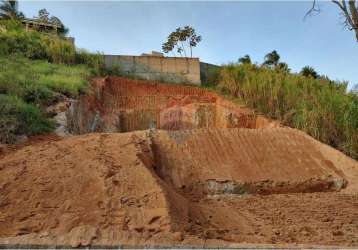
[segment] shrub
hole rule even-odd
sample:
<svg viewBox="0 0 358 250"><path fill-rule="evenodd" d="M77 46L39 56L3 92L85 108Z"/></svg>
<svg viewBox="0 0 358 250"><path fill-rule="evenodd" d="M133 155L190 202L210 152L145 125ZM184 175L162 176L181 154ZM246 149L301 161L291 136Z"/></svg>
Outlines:
<svg viewBox="0 0 358 250"><path fill-rule="evenodd" d="M92 75L90 68L84 65L76 65L70 66L58 64L52 64L42 60L31 60L21 57L14 56L8 57L0 58L0 94L14 95L28 102L33 102L37 104L42 104L52 97L54 91L62 93L71 96L75 96L79 93L84 91L87 85L87 79Z"/></svg>
<svg viewBox="0 0 358 250"><path fill-rule="evenodd" d="M51 64L44 60L30 60L26 58L17 56L0 57L0 142L7 143L11 143L15 141L17 135L33 135L48 132L53 128L53 124L40 109L50 103L56 91L67 95L74 96L85 90L87 84L87 80L91 75L91 69L84 65L77 65L69 66L61 64Z"/></svg>
<svg viewBox="0 0 358 250"><path fill-rule="evenodd" d="M104 59L102 54L98 53L92 54L94 53L90 53L84 49L79 49L76 51L75 58L75 63L78 64L83 64L88 66L93 69L95 75L101 75L104 69Z"/></svg>
<svg viewBox="0 0 358 250"><path fill-rule="evenodd" d="M75 58L75 49L71 42L56 35L48 34L35 31L26 31L19 21L11 20L0 20L0 27L3 29L0 33L0 55L16 55L18 54L31 59L44 59L54 63L73 63Z"/></svg>
<svg viewBox="0 0 358 250"><path fill-rule="evenodd" d="M52 130L54 124L48 119L45 116L37 107L31 104L26 103L16 96L12 96L0 94L0 142L5 143L13 143L16 139L16 135L26 134L27 135L35 135L41 133L48 132Z"/></svg>

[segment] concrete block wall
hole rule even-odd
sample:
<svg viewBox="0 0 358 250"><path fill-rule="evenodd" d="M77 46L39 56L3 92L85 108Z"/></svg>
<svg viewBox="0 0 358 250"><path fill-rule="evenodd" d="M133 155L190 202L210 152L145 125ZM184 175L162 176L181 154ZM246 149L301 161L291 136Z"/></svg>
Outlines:
<svg viewBox="0 0 358 250"><path fill-rule="evenodd" d="M213 83L214 82L210 82L213 75L214 74L220 69L220 66L208 63L202 62L200 62L200 68L201 84Z"/></svg>
<svg viewBox="0 0 358 250"><path fill-rule="evenodd" d="M104 58L105 66L108 68L118 67L121 72L125 74L138 76L140 78L147 80L154 80L166 82L181 83L188 83L196 85L201 85L200 74L200 63L198 58L167 57L153 56L133 56L111 55L105 55Z"/></svg>

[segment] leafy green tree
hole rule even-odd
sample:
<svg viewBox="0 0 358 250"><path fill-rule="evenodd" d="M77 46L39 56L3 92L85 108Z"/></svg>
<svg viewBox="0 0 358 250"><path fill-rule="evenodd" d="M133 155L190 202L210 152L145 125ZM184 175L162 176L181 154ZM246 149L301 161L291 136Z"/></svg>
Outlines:
<svg viewBox="0 0 358 250"><path fill-rule="evenodd" d="M320 76L319 75L315 70L314 68L309 66L305 66L305 68L304 66L300 72L300 74L306 77L310 77L316 79Z"/></svg>
<svg viewBox="0 0 358 250"><path fill-rule="evenodd" d="M34 17L38 20L42 21L42 22L56 25L60 27L58 31L59 34L65 36L69 31L70 30L66 27L65 26L59 18L55 16L50 16L50 13L45 9L41 9L40 11L39 9L38 16L36 17Z"/></svg>
<svg viewBox="0 0 358 250"><path fill-rule="evenodd" d="M0 5L0 19L22 19L25 17L23 13L18 11L18 1L14 0L1 0Z"/></svg>
<svg viewBox="0 0 358 250"><path fill-rule="evenodd" d="M180 27L178 28L173 32L169 35L166 42L162 44L162 49L164 53L168 53L175 50L178 53L182 56L182 55L187 56L187 51L185 51L189 48L190 53L190 57L192 57L192 51L193 47L196 47L198 43L202 40L201 36L196 34L195 29L189 26L186 26L182 28Z"/></svg>
<svg viewBox="0 0 358 250"><path fill-rule="evenodd" d="M276 67L278 64L280 59L280 55L278 54L276 50L275 50L271 52L266 55L264 59L265 59L264 63L263 64L270 67Z"/></svg>
<svg viewBox="0 0 358 250"><path fill-rule="evenodd" d="M35 18L45 23L50 23L50 13L45 9L40 9L38 12L38 16L39 17Z"/></svg>
<svg viewBox="0 0 358 250"><path fill-rule="evenodd" d="M238 62L242 64L252 64L252 63L251 59L249 55L246 55L244 56L240 58L239 58Z"/></svg>

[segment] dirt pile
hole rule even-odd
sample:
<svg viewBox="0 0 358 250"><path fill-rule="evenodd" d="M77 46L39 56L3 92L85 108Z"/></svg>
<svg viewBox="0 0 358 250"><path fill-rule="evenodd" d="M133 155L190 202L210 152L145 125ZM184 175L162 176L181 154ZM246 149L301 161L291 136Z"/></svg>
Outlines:
<svg viewBox="0 0 358 250"><path fill-rule="evenodd" d="M302 132L283 127L278 123L265 118L244 107L223 99L212 92L193 87L161 84L155 82L131 80L122 78L101 78L93 80L91 92L76 101L72 100L65 118L62 106L58 118L62 131L83 134L91 132L127 132L123 133L99 133L61 138L54 135L30 139L28 144L0 150L0 246L44 247L93 246L136 246L237 247L279 246L288 247L307 244L300 247L315 246L358 246L358 163L330 147L316 141Z"/></svg>
<svg viewBox="0 0 358 250"><path fill-rule="evenodd" d="M117 134L95 134L71 137L57 141L47 142L22 148L5 156L0 163L0 244L35 244L71 246L85 245L108 246L121 244L134 246L145 245L169 246L173 245L194 246L233 246L237 243L273 244L296 243L327 245L358 245L358 200L353 190L358 178L345 174L358 164L334 150L321 149L321 145L300 132L290 129L278 128L273 130L225 129L182 131L146 131ZM214 185L215 193L199 187L194 180L204 183L208 180L229 181L237 183L259 183L265 177L285 186L276 194L266 196L249 194L258 189L242 189ZM294 191L294 186L305 192L337 190L349 190L346 195L339 192L322 193L286 194ZM276 193L278 184L268 188L268 193ZM294 180L315 185L309 186L290 183ZM348 181L347 188L336 184ZM277 147L283 147L284 152L280 154ZM204 187L214 187L211 182ZM242 148L243 141L247 146Z"/></svg>
<svg viewBox="0 0 358 250"><path fill-rule="evenodd" d="M271 121L261 116L257 115L251 110L228 101L209 91L190 86L161 84L156 82L140 80L130 80L125 78L113 77L94 79L92 85L91 93L83 97L78 101L73 103L67 113L69 131L75 134L82 134L90 132L126 132L153 128L169 130L178 130L198 128L233 128L237 127L248 128L275 127L280 125L276 122Z"/></svg>
<svg viewBox="0 0 358 250"><path fill-rule="evenodd" d="M143 134L137 134L90 135L82 137L72 137L62 141L45 143L41 145L26 147L3 158L0 164L0 192L1 196L0 205L0 233L1 237L20 235L32 233L49 232L58 235L71 232L80 226L85 226L95 229L96 232L108 228L115 231L130 231L150 234L156 234L160 232L177 231L183 229L187 212L184 200L154 174L151 168L146 167L145 163L150 164L143 141Z"/></svg>
<svg viewBox="0 0 358 250"><path fill-rule="evenodd" d="M159 131L152 134L153 140L154 155L156 159L156 171L163 179L177 188L196 195L219 194L259 194L337 191L347 186L343 172L337 169L328 156L322 155L316 142L297 130L286 128L277 128L275 129L221 129L177 131Z"/></svg>

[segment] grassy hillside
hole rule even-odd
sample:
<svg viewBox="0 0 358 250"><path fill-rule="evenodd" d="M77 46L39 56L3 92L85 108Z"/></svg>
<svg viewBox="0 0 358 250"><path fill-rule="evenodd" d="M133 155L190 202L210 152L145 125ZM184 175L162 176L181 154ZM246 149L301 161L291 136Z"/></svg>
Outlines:
<svg viewBox="0 0 358 250"><path fill-rule="evenodd" d="M10 143L15 142L18 135L33 135L51 131L54 127L52 120L48 117L44 111L47 106L55 102L58 95L75 96L85 90L88 78L102 73L103 57L99 54L91 54L83 50L76 49L71 43L61 36L34 31L26 31L21 23L15 20L0 20L0 143Z"/></svg>
<svg viewBox="0 0 358 250"><path fill-rule="evenodd" d="M32 135L41 133L51 131L54 125L50 118L43 112L44 107L54 102L54 98L60 93L70 96L75 96L85 89L88 78L93 74L90 67L83 65L71 65L51 64L44 60L30 60L26 58L17 56L9 56L0 58L0 142L7 143L15 142L16 135Z"/></svg>
<svg viewBox="0 0 358 250"><path fill-rule="evenodd" d="M342 151L353 158L358 159L358 95L347 91L347 83L332 81L326 78L320 78L316 79L296 74L292 74L278 69L272 69L251 64L230 64L223 67L214 78L216 81L215 88L222 92L237 98L252 108L272 118L281 120L285 125L303 130L315 138L336 148Z"/></svg>

